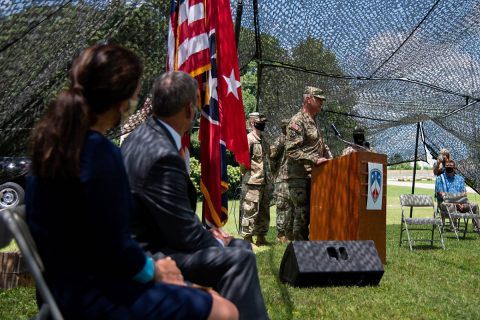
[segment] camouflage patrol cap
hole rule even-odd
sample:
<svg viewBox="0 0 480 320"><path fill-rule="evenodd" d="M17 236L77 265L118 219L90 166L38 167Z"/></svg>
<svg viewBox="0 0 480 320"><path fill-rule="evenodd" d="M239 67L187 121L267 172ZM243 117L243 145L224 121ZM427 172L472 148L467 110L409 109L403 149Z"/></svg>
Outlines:
<svg viewBox="0 0 480 320"><path fill-rule="evenodd" d="M266 116L262 113L258 112L253 112L249 114L249 119L253 120L255 122L266 122L267 120Z"/></svg>
<svg viewBox="0 0 480 320"><path fill-rule="evenodd" d="M306 85L304 94L312 95L318 98L325 100L327 98L325 98L323 90L319 88L311 86L307 86Z"/></svg>

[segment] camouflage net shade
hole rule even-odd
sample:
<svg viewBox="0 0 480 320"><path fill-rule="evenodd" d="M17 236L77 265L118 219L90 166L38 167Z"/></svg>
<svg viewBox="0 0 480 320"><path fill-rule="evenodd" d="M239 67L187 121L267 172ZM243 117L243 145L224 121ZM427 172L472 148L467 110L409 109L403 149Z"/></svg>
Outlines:
<svg viewBox="0 0 480 320"><path fill-rule="evenodd" d="M349 1L327 0L230 0L236 26L241 73L256 72L258 85L252 90L257 99L257 108L270 118L267 134L273 136L279 132L281 119L291 117L302 104L303 88L308 85L324 88L327 97L325 110L319 116L319 123L334 154L338 155L345 146L334 137L330 126L333 122L346 140L351 140L353 128L358 125L366 129L367 138L376 151L387 154L389 164L411 161L427 159L427 148L435 157L440 148L448 148L468 183L477 190L480 183L479 167L480 31L480 1L476 0L353 0ZM0 149L3 156L25 152L25 144L36 119L42 114L48 101L67 83L66 75L72 58L84 47L102 41L121 43L139 53L146 65L142 94L145 98L154 77L164 70L169 1L0 1Z"/></svg>

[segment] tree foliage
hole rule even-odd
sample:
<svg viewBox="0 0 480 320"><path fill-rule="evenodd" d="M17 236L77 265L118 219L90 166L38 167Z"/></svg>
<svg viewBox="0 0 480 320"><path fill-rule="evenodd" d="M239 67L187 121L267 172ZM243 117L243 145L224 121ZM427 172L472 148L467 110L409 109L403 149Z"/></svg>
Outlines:
<svg viewBox="0 0 480 320"><path fill-rule="evenodd" d="M13 13L0 19L0 46L2 50L0 56L0 66L2 70L0 97L0 131L2 135L0 146L3 155L12 155L26 153L29 136L35 122L43 113L49 102L64 88L68 85L68 73L74 58L84 48L97 43L116 43L131 49L139 55L144 63L144 75L142 83L142 94L143 98L149 92L153 79L165 70L165 59L168 10L169 6L167 2L158 0L147 0L135 5L125 1L112 1L107 5L95 2L76 2L65 4L58 3L33 5L21 11Z"/></svg>

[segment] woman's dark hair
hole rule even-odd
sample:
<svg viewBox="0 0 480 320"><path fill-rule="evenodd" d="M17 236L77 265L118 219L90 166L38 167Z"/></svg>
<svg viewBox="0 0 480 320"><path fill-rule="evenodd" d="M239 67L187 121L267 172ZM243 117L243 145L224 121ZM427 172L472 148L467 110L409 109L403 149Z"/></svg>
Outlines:
<svg viewBox="0 0 480 320"><path fill-rule="evenodd" d="M96 120L96 116L107 111L133 96L138 85L142 74L142 64L138 57L131 51L122 47L114 45L98 45L86 49L75 59L70 72L70 87L60 93L56 100L51 103L45 116L39 123L35 129L32 141L32 165L33 173L43 178L68 177L78 177L80 168L80 155L87 132Z"/></svg>

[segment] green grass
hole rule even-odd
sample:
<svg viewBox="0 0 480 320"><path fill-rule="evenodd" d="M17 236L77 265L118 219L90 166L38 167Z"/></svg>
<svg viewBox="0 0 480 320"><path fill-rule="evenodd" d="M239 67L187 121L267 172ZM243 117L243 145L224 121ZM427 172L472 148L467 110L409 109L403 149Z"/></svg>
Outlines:
<svg viewBox="0 0 480 320"><path fill-rule="evenodd" d="M387 262L385 266L385 272L379 285L372 287L345 287L297 288L281 283L278 278L278 270L286 245L275 245L255 249L260 279L265 300L271 319L427 319L480 319L480 298L478 292L480 285L480 252L479 248L480 236L468 233L467 239L458 241L453 238L453 233L446 234L446 251L442 250L437 243L435 247L419 246L411 253L406 244L399 248L400 216L399 194L410 192L410 187L388 186L387 201ZM9 290L0 290L0 319L27 319L35 313L34 288L18 288ZM230 203L230 218L225 229L237 237L238 203ZM271 227L267 238L273 242L275 238L275 210L271 207ZM416 188L416 193L433 194L433 190ZM478 202L478 195L469 195L469 200ZM430 212L415 211L415 214L431 215ZM236 211L232 210L235 204Z"/></svg>

